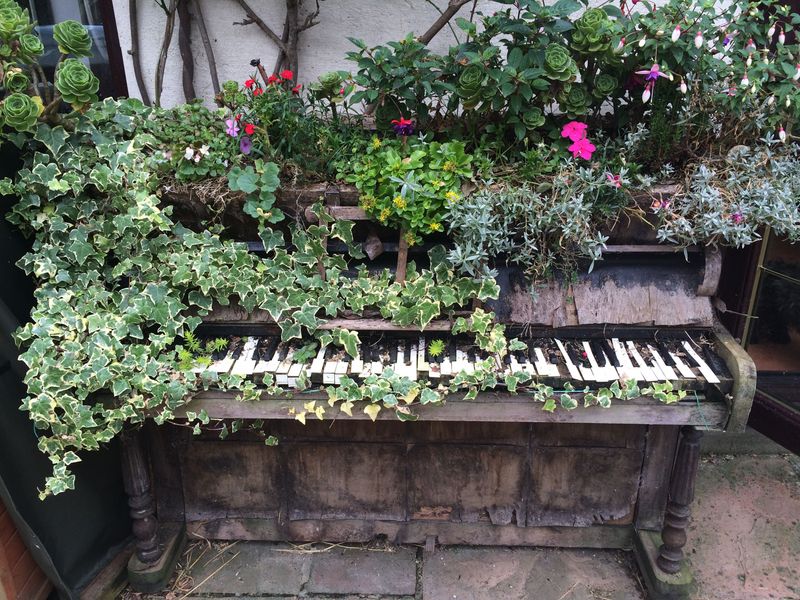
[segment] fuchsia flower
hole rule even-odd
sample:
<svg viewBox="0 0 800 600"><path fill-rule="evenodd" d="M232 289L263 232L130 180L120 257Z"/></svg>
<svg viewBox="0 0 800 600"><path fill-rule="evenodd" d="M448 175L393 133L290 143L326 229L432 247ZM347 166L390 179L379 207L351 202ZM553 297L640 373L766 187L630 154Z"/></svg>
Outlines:
<svg viewBox="0 0 800 600"><path fill-rule="evenodd" d="M229 136L234 137L238 136L240 130L239 129L237 121L234 119L226 119L225 122L226 128L226 132Z"/></svg>
<svg viewBox="0 0 800 600"><path fill-rule="evenodd" d="M586 137L575 142L567 148L573 153L573 157L577 158L579 157L585 160L590 160L596 148Z"/></svg>
<svg viewBox="0 0 800 600"><path fill-rule="evenodd" d="M259 87L253 90L253 96L259 96L263 94L263 89Z"/></svg>
<svg viewBox="0 0 800 600"><path fill-rule="evenodd" d="M660 77L668 78L669 76L662 72L658 64L655 62L649 70L644 70L636 71L636 74L645 75L645 82L646 80L645 89L642 95L642 100L645 104L651 98L655 83Z"/></svg>
<svg viewBox="0 0 800 600"><path fill-rule="evenodd" d="M405 137L414 134L414 125L412 119L406 119L400 116L400 119L396 119L391 121L393 129L397 135Z"/></svg>
<svg viewBox="0 0 800 600"><path fill-rule="evenodd" d="M587 137L587 130L588 126L586 123L575 121L571 121L562 128L561 136L569 139L574 142L576 142Z"/></svg>

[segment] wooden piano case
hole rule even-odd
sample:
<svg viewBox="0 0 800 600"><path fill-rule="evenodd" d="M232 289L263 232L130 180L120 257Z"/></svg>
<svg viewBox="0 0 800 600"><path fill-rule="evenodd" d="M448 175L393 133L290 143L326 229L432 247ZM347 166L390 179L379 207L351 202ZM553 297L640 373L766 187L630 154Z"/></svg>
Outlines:
<svg viewBox="0 0 800 600"><path fill-rule="evenodd" d="M751 360L714 318L711 302L719 275L718 255L698 253L686 264L646 261L660 249L626 243L625 232L618 232L611 249L635 258L601 265L576 281L543 288L535 301L514 276L500 277L502 297L491 307L506 324L559 330L616 326L705 328L731 375L727 387L668 406L644 397L611 405L548 413L524 394L483 393L470 402L451 396L443 407L421 406L418 422L402 423L382 412L375 423L355 409L352 418L331 409L322 420L300 425L290 413L312 399L325 400L323 393L304 393L293 399L264 398L257 402L238 403L232 395L211 391L198 395L183 411L206 411L212 419L263 419L280 444L269 447L257 433L244 429L221 441L212 431L195 437L187 426L147 424L142 434L126 434L128 486L146 524L140 537L159 552L159 529L185 527L188 535L207 539L360 542L383 539L393 543L440 544L521 545L634 549L654 598L684 593L691 583L682 563L702 430L742 429L753 397L754 371ZM249 320L254 316L229 311L220 321Z"/></svg>

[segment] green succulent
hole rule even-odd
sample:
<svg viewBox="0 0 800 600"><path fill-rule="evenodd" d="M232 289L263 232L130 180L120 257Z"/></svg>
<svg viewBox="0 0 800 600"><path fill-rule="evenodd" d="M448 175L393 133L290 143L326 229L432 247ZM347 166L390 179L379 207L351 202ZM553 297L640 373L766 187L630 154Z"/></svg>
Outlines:
<svg viewBox="0 0 800 600"><path fill-rule="evenodd" d="M19 40L19 44L17 52L19 60L30 62L35 62L40 55L44 53L44 45L38 36L30 33L21 36Z"/></svg>
<svg viewBox="0 0 800 600"><path fill-rule="evenodd" d="M56 24L53 28L53 36L58 45L59 51L63 54L70 54L76 57L87 57L91 56L92 41L87 30L80 22L73 20L66 20Z"/></svg>
<svg viewBox="0 0 800 600"><path fill-rule="evenodd" d="M542 126L545 122L545 117L542 111L539 107L530 107L522 116L522 122L528 130L532 130Z"/></svg>
<svg viewBox="0 0 800 600"><path fill-rule="evenodd" d="M567 48L558 44L549 44L545 50L545 72L547 77L551 79L565 82L573 80L577 76L578 70L577 65L571 56Z"/></svg>
<svg viewBox="0 0 800 600"><path fill-rule="evenodd" d="M561 91L558 96L559 107L568 117L573 118L585 114L588 110L591 100L591 98L584 85L572 84Z"/></svg>
<svg viewBox="0 0 800 600"><path fill-rule="evenodd" d="M341 74L335 71L332 71L321 75L318 79L318 81L311 84L310 88L318 97L325 98L332 98L340 96L339 91L341 88L344 80Z"/></svg>
<svg viewBox="0 0 800 600"><path fill-rule="evenodd" d="M30 85L30 81L28 77L21 69L16 68L14 69L10 69L4 74L3 85L8 93L21 93L26 91Z"/></svg>
<svg viewBox="0 0 800 600"><path fill-rule="evenodd" d="M96 100L99 87L99 80L84 63L74 58L70 58L63 61L56 72L55 85L65 102L78 109Z"/></svg>
<svg viewBox="0 0 800 600"><path fill-rule="evenodd" d="M0 36L6 40L14 39L18 38L24 34L29 33L32 26L29 17L27 10L23 10L18 6L7 6L0 8Z"/></svg>
<svg viewBox="0 0 800 600"><path fill-rule="evenodd" d="M18 131L30 131L35 124L43 108L41 102L35 100L31 97L22 93L12 93L5 98L2 103L2 117L4 124Z"/></svg>
<svg viewBox="0 0 800 600"><path fill-rule="evenodd" d="M618 85L618 81L616 77L605 73L601 73L594 79L592 93L593 96L598 99L603 99L608 98L614 95Z"/></svg>
<svg viewBox="0 0 800 600"><path fill-rule="evenodd" d="M457 86L457 92L465 109L474 109L483 99L483 85L485 77L485 73L483 67L479 65L468 65L461 73L458 79Z"/></svg>
<svg viewBox="0 0 800 600"><path fill-rule="evenodd" d="M572 46L579 51L587 53L594 53L607 51L610 47L611 41L609 33L612 22L604 10L597 8L590 8L575 22L575 28L572 38Z"/></svg>

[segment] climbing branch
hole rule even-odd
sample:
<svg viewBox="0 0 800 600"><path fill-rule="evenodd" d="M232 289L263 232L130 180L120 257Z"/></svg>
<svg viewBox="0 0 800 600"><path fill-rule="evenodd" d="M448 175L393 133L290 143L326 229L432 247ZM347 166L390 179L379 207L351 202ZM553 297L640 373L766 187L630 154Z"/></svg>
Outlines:
<svg viewBox="0 0 800 600"><path fill-rule="evenodd" d="M182 81L185 100L188 102L196 98L194 86L194 58L192 54L191 43L191 15L189 11L189 4L192 0L178 0L177 9L177 13L179 20L179 28L178 35L179 49L182 61Z"/></svg>
<svg viewBox="0 0 800 600"><path fill-rule="evenodd" d="M202 41L207 57L212 85L215 95L220 93L220 87L217 68L213 48L211 44L201 6L201 0L195 0L196 18Z"/></svg>
<svg viewBox="0 0 800 600"><path fill-rule="evenodd" d="M140 57L139 52L139 37L137 0L129 0L129 16L131 35L131 47L128 53L132 57L134 74L142 101L146 105L150 105L150 101L146 86L143 77Z"/></svg>
<svg viewBox="0 0 800 600"><path fill-rule="evenodd" d="M257 25L278 47L280 49L286 52L287 48L285 43L252 9L245 0L237 0L240 5L247 15L248 20L247 20L233 24L246 25L253 23Z"/></svg>
<svg viewBox="0 0 800 600"><path fill-rule="evenodd" d="M418 37L418 41L424 44L428 44L433 38L450 20L459 10L463 6L472 0L449 0L448 6L441 14L438 18L425 33Z"/></svg>
<svg viewBox="0 0 800 600"><path fill-rule="evenodd" d="M170 0L169 8L166 10L167 15L165 28L165 32L159 56L155 78L155 105L161 106L161 94L163 90L163 81L168 53L169 48L174 30L175 19L177 8L177 0Z"/></svg>

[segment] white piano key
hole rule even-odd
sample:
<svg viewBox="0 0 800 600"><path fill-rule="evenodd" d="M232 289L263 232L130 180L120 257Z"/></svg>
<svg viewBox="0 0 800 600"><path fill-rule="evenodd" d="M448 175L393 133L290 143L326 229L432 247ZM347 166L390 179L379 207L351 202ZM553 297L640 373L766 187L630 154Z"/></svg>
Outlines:
<svg viewBox="0 0 800 600"><path fill-rule="evenodd" d="M669 351L668 353L675 364L682 377L689 379L695 379L696 377L694 373L690 367L683 360L680 356L673 352Z"/></svg>
<svg viewBox="0 0 800 600"><path fill-rule="evenodd" d="M357 357L351 359L350 366L350 375L360 377L364 368L363 354L363 350L362 345L359 344L357 347Z"/></svg>
<svg viewBox="0 0 800 600"><path fill-rule="evenodd" d="M666 364L666 363L658 352L653 346L648 344L647 347L651 354L654 360L658 365L666 379L670 381L674 381L678 379L677 375L672 367Z"/></svg>
<svg viewBox="0 0 800 600"><path fill-rule="evenodd" d="M524 365L519 363L516 357L512 352L509 357L509 361L508 370L512 375L517 374L515 373L525 372L525 369Z"/></svg>
<svg viewBox="0 0 800 600"><path fill-rule="evenodd" d="M275 380L277 385L287 386L289 385L288 374L293 363L294 347L289 349L285 358L278 366L275 370Z"/></svg>
<svg viewBox="0 0 800 600"><path fill-rule="evenodd" d="M394 371L398 376L406 376L406 371L407 371L404 358L405 352L405 343L401 341L397 343L397 353L395 362L391 365Z"/></svg>
<svg viewBox="0 0 800 600"><path fill-rule="evenodd" d="M559 372L557 366L549 362L546 358L541 348L535 347L534 352L537 360L534 364L539 375L544 376L559 377Z"/></svg>
<svg viewBox="0 0 800 600"><path fill-rule="evenodd" d="M466 353L458 347L456 350L456 357L455 361L451 361L451 365L452 375L455 375L464 370L465 370L467 361Z"/></svg>
<svg viewBox="0 0 800 600"><path fill-rule="evenodd" d="M429 363L425 360L426 346L426 341L424 336L420 336L418 340L417 349L417 370L422 376L428 373L430 368Z"/></svg>
<svg viewBox="0 0 800 600"><path fill-rule="evenodd" d="M291 366L287 374L287 385L290 387L297 387L297 382L303 370L306 366L304 363L296 362L291 365Z"/></svg>
<svg viewBox="0 0 800 600"><path fill-rule="evenodd" d="M587 341L583 341L582 344L596 381L601 382L606 382L611 381L617 378L616 371L612 375L608 369L605 366L601 367L597 361L597 359L594 355L590 343Z"/></svg>
<svg viewBox="0 0 800 600"><path fill-rule="evenodd" d="M439 372L441 377L449 377L453 376L453 364L449 357L449 355L445 355L442 360L440 364Z"/></svg>
<svg viewBox="0 0 800 600"><path fill-rule="evenodd" d="M259 372L274 374L281 362L279 358L283 348L287 347L285 342L280 342L275 348L273 355L266 362L260 361L258 368ZM263 366L260 364L264 362Z"/></svg>
<svg viewBox="0 0 800 600"><path fill-rule="evenodd" d="M231 368L230 374L243 376L245 377L253 374L258 360L253 358L259 339L254 337L249 337L243 347L242 352Z"/></svg>
<svg viewBox="0 0 800 600"><path fill-rule="evenodd" d="M321 380L325 359L324 361L327 346L321 346L316 356L312 361L307 371L308 377L317 380Z"/></svg>
<svg viewBox="0 0 800 600"><path fill-rule="evenodd" d="M720 382L719 378L715 375L713 371L695 350L689 341L682 341L683 345L687 352L697 364L701 374L710 383L714 384Z"/></svg>
<svg viewBox="0 0 800 600"><path fill-rule="evenodd" d="M629 352L640 371L643 379L648 382L655 382L659 381L659 376L647 364L639 353L632 341L626 341L625 344Z"/></svg>
<svg viewBox="0 0 800 600"><path fill-rule="evenodd" d="M410 363L405 366L406 371L406 375L410 380L415 381L418 379L418 346L415 342L411 345L410 356ZM424 355L423 358L424 361Z"/></svg>
<svg viewBox="0 0 800 600"><path fill-rule="evenodd" d="M338 367L339 361L335 359L325 360L323 367L322 381L323 385L335 385L336 381L336 374Z"/></svg>
<svg viewBox="0 0 800 600"><path fill-rule="evenodd" d="M578 368L572 361L564 345L561 340L555 338L555 342L563 358L572 379L579 381L583 379Z"/></svg>
<svg viewBox="0 0 800 600"><path fill-rule="evenodd" d="M646 364L647 364L657 378L657 381L664 382L668 380L667 376L661 369L657 361L651 358L649 361L645 359ZM648 346L645 343L644 346Z"/></svg>
<svg viewBox="0 0 800 600"><path fill-rule="evenodd" d="M342 377L348 375L348 372L351 365L351 362L340 360L336 368L334 376L334 384L338 386L341 382Z"/></svg>
<svg viewBox="0 0 800 600"><path fill-rule="evenodd" d="M621 366L617 368L619 374L622 379L638 381L643 379L640 369L634 366L624 346L618 338L611 338L611 344L613 349Z"/></svg>
<svg viewBox="0 0 800 600"><path fill-rule="evenodd" d="M234 350L229 348L224 357L211 363L208 368L209 371L214 371L218 373L228 373L232 367L236 359L233 356Z"/></svg>

